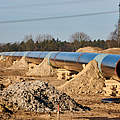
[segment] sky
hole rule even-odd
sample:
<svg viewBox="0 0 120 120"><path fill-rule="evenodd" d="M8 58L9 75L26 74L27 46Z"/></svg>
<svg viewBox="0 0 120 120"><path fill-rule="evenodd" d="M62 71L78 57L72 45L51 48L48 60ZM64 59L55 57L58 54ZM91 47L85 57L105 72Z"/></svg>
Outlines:
<svg viewBox="0 0 120 120"><path fill-rule="evenodd" d="M85 16L70 18L56 19L39 21L12 23L0 23L0 43L15 42L19 42L23 40L26 35L32 35L34 39L40 34L49 34L53 36L54 38L58 38L61 40L69 40L71 35L75 33L76 32L83 32L90 36L91 40L98 39L102 39L107 40L111 32L115 30L115 25L117 25L118 21L118 13L111 13L113 14L108 14L89 16ZM0 22L2 21L17 20L27 19L40 18L52 17L63 16L76 15L90 13L102 12L111 11L118 11L118 8L119 0L11 0L1 0L0 3Z"/></svg>

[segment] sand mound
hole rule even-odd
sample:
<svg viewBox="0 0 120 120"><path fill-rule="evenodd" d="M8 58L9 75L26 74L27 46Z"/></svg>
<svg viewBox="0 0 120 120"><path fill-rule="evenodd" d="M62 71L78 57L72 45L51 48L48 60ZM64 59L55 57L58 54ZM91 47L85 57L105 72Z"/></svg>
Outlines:
<svg viewBox="0 0 120 120"><path fill-rule="evenodd" d="M102 93L102 91L104 84L105 79L103 77L99 71L98 66L97 68L97 63L94 59L93 61L89 62L86 66L81 72L77 74L75 78L70 81L67 82L63 85L57 88L62 91L63 91L69 95L73 97L80 94L87 94L92 95L100 93Z"/></svg>
<svg viewBox="0 0 120 120"><path fill-rule="evenodd" d="M111 48L107 49L100 52L102 53L115 54L120 54L120 48Z"/></svg>
<svg viewBox="0 0 120 120"><path fill-rule="evenodd" d="M25 59L25 57L22 57L21 59L13 62L13 63L14 64L7 69L28 69L28 64Z"/></svg>
<svg viewBox="0 0 120 120"><path fill-rule="evenodd" d="M30 82L31 81L23 82L19 82L11 85L2 92L2 100L3 104L4 104L11 108L14 108L15 110L22 109L30 111L39 112L48 112L53 111L53 112L57 111L58 105L59 104L61 112L62 111L73 111L86 110L90 108L88 108L83 106L75 102L74 99L73 99L64 93L60 92L53 87L48 84L48 83L37 80L36 81Z"/></svg>
<svg viewBox="0 0 120 120"><path fill-rule="evenodd" d="M76 51L77 52L84 52L95 53L99 53L97 52L102 51L102 48L94 47L83 47L85 48L81 48Z"/></svg>
<svg viewBox="0 0 120 120"><path fill-rule="evenodd" d="M13 64L14 59L11 57L0 56L0 68L4 68L9 67Z"/></svg>
<svg viewBox="0 0 120 120"><path fill-rule="evenodd" d="M47 76L53 76L54 72L53 68L51 67L53 66L48 65L48 59L46 58L43 59L45 60L41 61L43 62L38 65L32 64L29 65L29 69L27 73L25 74L28 76L42 76L40 77Z"/></svg>

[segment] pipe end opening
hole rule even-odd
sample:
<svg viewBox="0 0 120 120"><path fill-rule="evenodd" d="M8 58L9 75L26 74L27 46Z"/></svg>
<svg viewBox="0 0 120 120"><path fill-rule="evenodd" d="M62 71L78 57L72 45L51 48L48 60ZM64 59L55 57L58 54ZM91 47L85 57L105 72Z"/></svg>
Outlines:
<svg viewBox="0 0 120 120"><path fill-rule="evenodd" d="M116 66L116 70L115 71L119 79L120 77L120 60L119 60Z"/></svg>

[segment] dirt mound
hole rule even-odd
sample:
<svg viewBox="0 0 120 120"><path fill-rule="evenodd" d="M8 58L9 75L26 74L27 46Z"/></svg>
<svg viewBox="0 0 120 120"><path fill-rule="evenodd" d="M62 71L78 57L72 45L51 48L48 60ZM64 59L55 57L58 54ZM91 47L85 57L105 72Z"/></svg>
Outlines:
<svg viewBox="0 0 120 120"><path fill-rule="evenodd" d="M10 67L13 63L14 59L12 57L0 56L0 68L4 69L5 68Z"/></svg>
<svg viewBox="0 0 120 120"><path fill-rule="evenodd" d="M100 93L102 93L102 91L104 84L105 79L103 77L99 71L97 64L98 63L94 60L90 62L89 62L83 70L75 76L75 78L67 82L63 85L57 88L62 91L63 91L69 95L73 97L80 94L87 94L92 95Z"/></svg>
<svg viewBox="0 0 120 120"><path fill-rule="evenodd" d="M97 52L102 51L102 48L94 47L83 47L85 48L81 48L76 51L77 52L84 52L95 53L99 53Z"/></svg>
<svg viewBox="0 0 120 120"><path fill-rule="evenodd" d="M38 65L34 64L30 64L29 67L29 69L27 73L25 74L28 76L43 76L41 77L46 76L53 76L54 72L53 68L51 67L53 66L48 65L48 59L46 58L43 59L45 60L41 61L43 62Z"/></svg>
<svg viewBox="0 0 120 120"><path fill-rule="evenodd" d="M100 52L102 53L115 54L120 54L120 48L111 48L107 49Z"/></svg>
<svg viewBox="0 0 120 120"><path fill-rule="evenodd" d="M12 63L14 64L7 69L28 69L28 64L25 59L25 57L23 57L19 60L17 60Z"/></svg>
<svg viewBox="0 0 120 120"><path fill-rule="evenodd" d="M52 112L50 111L56 112L59 104L61 112L62 111L73 111L86 110L90 108L84 107L83 106L75 102L74 99L70 98L69 96L64 93L60 92L53 87L48 84L49 83L38 81L40 80L36 80L36 81L19 82L11 85L7 88L3 90L2 95L2 102L9 107L16 109L14 110L22 109L30 111L41 112Z"/></svg>

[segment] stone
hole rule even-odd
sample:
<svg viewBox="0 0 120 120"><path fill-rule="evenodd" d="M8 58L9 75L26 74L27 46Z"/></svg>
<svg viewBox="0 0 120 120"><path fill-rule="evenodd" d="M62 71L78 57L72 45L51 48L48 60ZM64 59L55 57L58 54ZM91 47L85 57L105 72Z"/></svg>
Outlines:
<svg viewBox="0 0 120 120"><path fill-rule="evenodd" d="M37 80L36 81L32 81L20 82L15 83L9 86L2 91L2 100L6 106L12 107L17 110L19 109L23 109L27 111L41 112L43 113L48 112L52 112L57 111L58 107L58 103L60 107L60 111L74 111L85 110L83 106L77 103L76 101L66 94L57 90L52 86L45 82L44 82Z"/></svg>

